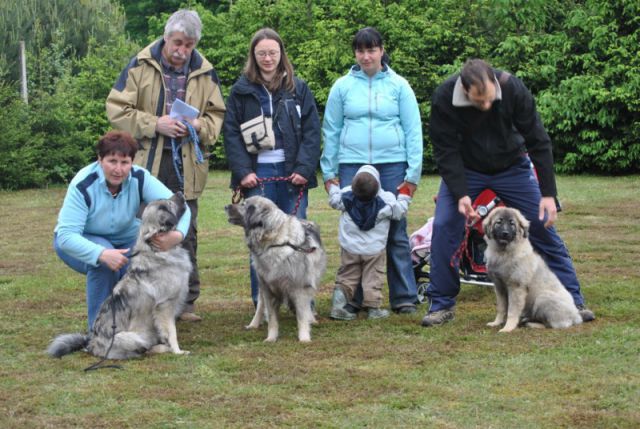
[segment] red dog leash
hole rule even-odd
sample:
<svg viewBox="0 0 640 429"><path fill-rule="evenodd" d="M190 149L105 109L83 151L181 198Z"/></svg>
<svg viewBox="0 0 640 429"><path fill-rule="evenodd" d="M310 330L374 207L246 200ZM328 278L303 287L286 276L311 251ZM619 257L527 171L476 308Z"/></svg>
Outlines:
<svg viewBox="0 0 640 429"><path fill-rule="evenodd" d="M267 178L257 178L258 183L261 188L262 194L264 194L264 184L270 182L286 182L290 181L288 177L271 177ZM233 192L231 200L232 204L236 204L244 199L243 187L239 185ZM291 214L296 215L298 209L302 199L306 185L301 185L303 186L299 186L300 189L296 204Z"/></svg>

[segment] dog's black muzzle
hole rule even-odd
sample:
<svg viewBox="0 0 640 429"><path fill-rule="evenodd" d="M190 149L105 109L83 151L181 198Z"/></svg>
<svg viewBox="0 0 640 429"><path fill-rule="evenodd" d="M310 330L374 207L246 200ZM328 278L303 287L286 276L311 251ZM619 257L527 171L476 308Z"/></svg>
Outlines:
<svg viewBox="0 0 640 429"><path fill-rule="evenodd" d="M237 204L225 205L224 209L227 215L228 221L231 224L236 225L243 226L243 216L239 209Z"/></svg>
<svg viewBox="0 0 640 429"><path fill-rule="evenodd" d="M515 226L508 223L502 223L502 224L494 226L493 232L493 236L496 241L503 247L514 241L517 232Z"/></svg>

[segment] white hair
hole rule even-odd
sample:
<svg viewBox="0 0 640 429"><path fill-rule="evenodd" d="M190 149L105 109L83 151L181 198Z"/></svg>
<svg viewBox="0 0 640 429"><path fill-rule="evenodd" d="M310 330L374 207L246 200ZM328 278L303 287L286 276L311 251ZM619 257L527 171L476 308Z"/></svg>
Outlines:
<svg viewBox="0 0 640 429"><path fill-rule="evenodd" d="M167 21L164 31L164 36L169 38L173 32L180 32L184 33L186 37L200 41L202 25L199 15L196 11L184 9L180 9L171 15Z"/></svg>

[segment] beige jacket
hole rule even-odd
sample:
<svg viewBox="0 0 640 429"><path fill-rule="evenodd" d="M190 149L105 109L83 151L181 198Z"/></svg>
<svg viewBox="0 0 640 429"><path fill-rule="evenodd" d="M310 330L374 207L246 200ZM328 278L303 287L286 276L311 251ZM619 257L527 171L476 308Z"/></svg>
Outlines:
<svg viewBox="0 0 640 429"><path fill-rule="evenodd" d="M130 132L141 144L141 149L137 152L134 162L150 171L154 176L158 176L165 136L155 132L157 119L165 114L164 85L160 60L164 40L160 39L145 48L131 60L110 92L106 101L107 116L114 128ZM194 49L191 56L190 66L186 90L185 102L199 109L201 126L199 134L202 153L207 153L219 136L223 121L225 109L217 75L211 64ZM208 162L197 164L195 151L192 144L182 146L184 177L184 193L187 200L196 199L201 195L206 183L208 172Z"/></svg>

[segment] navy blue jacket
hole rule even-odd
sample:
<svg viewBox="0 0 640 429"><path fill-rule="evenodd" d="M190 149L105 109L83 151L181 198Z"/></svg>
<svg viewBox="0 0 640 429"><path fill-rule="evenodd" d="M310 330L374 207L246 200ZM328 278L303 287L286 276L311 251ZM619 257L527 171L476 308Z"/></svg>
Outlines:
<svg viewBox="0 0 640 429"><path fill-rule="evenodd" d="M308 188L317 187L316 173L321 152L320 147L320 123L314 98L305 82L294 77L296 90L295 95L281 89L273 94L274 113L273 126L278 127L283 136L285 159L285 173L289 175L295 172L308 180ZM240 124L261 115L261 110L257 88L243 75L233 86L226 102L227 108L223 126L225 151L229 166L232 173L231 187L236 188L245 176L256 171L257 155L248 152L240 131Z"/></svg>

